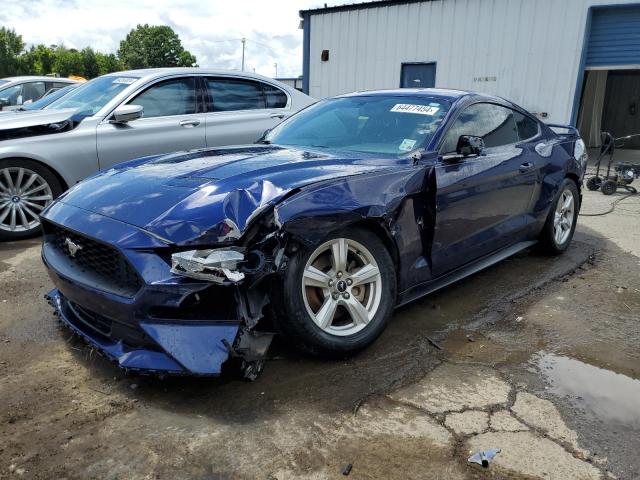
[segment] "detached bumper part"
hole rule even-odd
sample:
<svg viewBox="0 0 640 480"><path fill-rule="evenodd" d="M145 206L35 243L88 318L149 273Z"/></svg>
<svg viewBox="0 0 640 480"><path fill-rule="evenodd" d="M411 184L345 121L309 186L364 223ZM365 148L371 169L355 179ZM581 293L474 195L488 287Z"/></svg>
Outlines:
<svg viewBox="0 0 640 480"><path fill-rule="evenodd" d="M116 341L99 333L89 326L66 304L66 300L56 288L46 295L47 300L54 307L56 314L64 324L88 343L124 369L149 373L203 375L220 375L223 363L229 358L229 352L224 343L233 344L238 334L240 324L234 323L188 323L190 324L141 322L140 327L157 346L157 348L129 346L121 340Z"/></svg>
<svg viewBox="0 0 640 480"><path fill-rule="evenodd" d="M186 276L191 278L210 281L223 284L227 281L235 283L239 282L244 279L244 274L236 270L239 264L244 261L244 254L234 250L212 249L214 250L195 250L179 252L172 255L172 265L171 272L175 274Z"/></svg>

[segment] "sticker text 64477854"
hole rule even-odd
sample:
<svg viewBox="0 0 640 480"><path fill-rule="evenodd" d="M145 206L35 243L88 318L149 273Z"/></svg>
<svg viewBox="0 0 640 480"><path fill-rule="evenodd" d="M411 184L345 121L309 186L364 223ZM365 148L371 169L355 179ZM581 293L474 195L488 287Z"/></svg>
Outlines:
<svg viewBox="0 0 640 480"><path fill-rule="evenodd" d="M390 111L393 112L409 113L427 115L431 116L438 112L440 108L436 106L427 105L411 104L397 104L392 107Z"/></svg>

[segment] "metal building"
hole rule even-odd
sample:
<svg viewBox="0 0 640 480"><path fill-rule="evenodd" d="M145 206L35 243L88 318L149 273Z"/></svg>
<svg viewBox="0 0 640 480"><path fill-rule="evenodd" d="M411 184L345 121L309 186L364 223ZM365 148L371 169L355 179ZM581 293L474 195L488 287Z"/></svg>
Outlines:
<svg viewBox="0 0 640 480"><path fill-rule="evenodd" d="M628 0L383 0L371 2L301 11L303 30L303 90L317 98L358 90L405 87L444 87L474 90L506 97L550 122L579 124L582 133L596 147L600 130L609 128L617 135L640 132L640 112L636 113L640 99L640 1Z"/></svg>

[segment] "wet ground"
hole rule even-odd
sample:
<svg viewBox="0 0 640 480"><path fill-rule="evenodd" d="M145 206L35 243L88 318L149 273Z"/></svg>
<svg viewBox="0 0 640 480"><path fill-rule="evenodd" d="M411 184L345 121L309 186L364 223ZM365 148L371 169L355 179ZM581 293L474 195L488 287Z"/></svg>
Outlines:
<svg viewBox="0 0 640 480"><path fill-rule="evenodd" d="M277 344L261 377L252 384L228 378L213 380L159 379L126 376L59 327L42 296L50 286L40 260L37 240L0 245L0 478L203 479L234 478L289 479L344 478L343 469L351 463L349 478L422 478L437 479L510 478L579 479L603 478L640 479L640 254L640 197L625 200L608 216L582 217L575 241L566 255L552 259L528 251L398 311L384 334L370 349L346 361L326 361L298 355L285 344ZM596 192L586 195L584 213L604 212L614 199ZM490 448L502 449L486 468L466 462L471 453Z"/></svg>

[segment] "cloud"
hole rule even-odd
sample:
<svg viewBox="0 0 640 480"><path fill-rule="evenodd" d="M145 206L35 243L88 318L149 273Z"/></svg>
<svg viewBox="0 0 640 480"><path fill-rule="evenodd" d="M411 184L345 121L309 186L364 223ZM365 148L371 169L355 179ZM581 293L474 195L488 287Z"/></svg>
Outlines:
<svg viewBox="0 0 640 480"><path fill-rule="evenodd" d="M0 12L0 25L16 29L27 44L63 45L74 48L89 46L101 52L116 52L120 42L136 24L169 25L178 33L185 48L195 55L200 66L240 70L242 51L241 38L246 37L245 68L267 76L274 76L276 62L279 76L296 76L302 73L302 31L298 29L299 21L298 10L322 6L324 2L309 0L280 0L276 1L252 0L239 1L201 0L97 0L87 1L65 0L3 0Z"/></svg>

